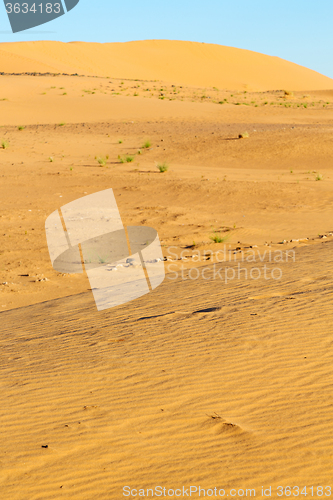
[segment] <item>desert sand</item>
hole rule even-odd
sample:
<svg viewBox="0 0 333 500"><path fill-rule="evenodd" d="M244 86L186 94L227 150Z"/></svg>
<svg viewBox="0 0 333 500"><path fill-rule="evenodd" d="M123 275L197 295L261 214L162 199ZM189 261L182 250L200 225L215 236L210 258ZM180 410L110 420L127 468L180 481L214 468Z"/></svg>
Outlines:
<svg viewBox="0 0 333 500"><path fill-rule="evenodd" d="M238 489L254 489L261 499L261 487L272 488L271 498L279 498L277 486L307 486L307 497L319 498L317 487L330 485L332 474L332 304L333 198L332 194L333 80L294 63L248 51L207 44L153 40L120 44L33 42L0 44L0 257L1 405L0 488L2 500L123 498L123 486L134 488L224 488L229 497L242 498ZM158 230L166 260L166 277L162 285L146 296L110 310L97 312L86 275L61 274L52 269L43 226L48 215L71 200L112 187L124 225L148 225ZM264 265L281 269L281 279L244 279L245 272ZM225 282L216 275L216 269L236 269L239 263L244 268L242 277ZM216 253L227 248L229 262L217 262ZM277 266L268 259L277 254L284 256ZM156 165L166 162L170 168L161 174ZM245 259L256 252L256 264Z"/></svg>

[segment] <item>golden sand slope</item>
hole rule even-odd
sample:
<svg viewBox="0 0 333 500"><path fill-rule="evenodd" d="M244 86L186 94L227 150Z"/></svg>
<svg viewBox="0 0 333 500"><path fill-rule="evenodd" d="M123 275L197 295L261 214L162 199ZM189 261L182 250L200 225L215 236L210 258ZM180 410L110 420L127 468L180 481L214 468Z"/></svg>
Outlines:
<svg viewBox="0 0 333 500"><path fill-rule="evenodd" d="M256 489L256 498L261 498L261 486L272 487L272 500L278 500L278 486L307 486L308 498L319 498L317 487L330 485L332 481L332 322L332 276L331 269L332 243L322 243L319 248L310 247L297 250L296 263L282 263L283 277L280 282L235 280L226 285L220 280L167 280L148 296L111 310L97 313L90 292L2 313L0 345L2 387L1 391L0 424L5 435L1 441L0 455L1 467L0 483L2 500L96 499L121 500L124 485L134 488L179 488L194 485L204 488L224 488L230 499L230 489ZM206 278L213 278L213 270L207 270ZM198 493L190 498L198 500Z"/></svg>
<svg viewBox="0 0 333 500"><path fill-rule="evenodd" d="M272 488L271 499L283 498L277 495L277 486L299 486L303 498L329 498L321 488L332 484L332 334L333 252L332 91L304 92L236 92L174 84L171 66L169 84L111 78L52 76L0 76L0 377L1 383L0 500L121 500L123 485L140 488L196 486L224 488L231 499L230 489L256 489L256 497L261 499L261 487ZM77 198L108 188L113 188L124 225L150 225L158 230L166 256L170 245L185 252L187 261L167 262L165 283L146 296L98 314L86 276L57 274L51 267L44 230L45 218L57 208ZM5 58L18 61L16 71L61 69L67 72L81 72L71 49L81 52L82 72L88 73L82 44L50 44L55 56L40 55L40 63L34 62L33 47L43 47L43 43L7 45L7 50L21 49L21 55ZM215 259L194 263L193 253L224 248L210 239L216 231L231 247L231 261L217 264ZM235 279L226 284L224 266L236 271L241 258L249 255L251 248L260 253L255 262L241 262L242 270L261 269L260 279ZM278 262L283 275L279 281L264 278L263 266L275 267L267 252L295 249L295 260ZM68 47L65 68L56 47ZM184 265L184 278L173 279L175 267ZM170 169L161 175L155 163L167 161ZM210 46L187 44L199 53ZM248 139L239 139L239 133L249 132ZM284 71L284 88L291 72ZM141 64L130 76L138 77ZM118 44L119 49L139 44ZM140 42L149 45L169 42ZM89 68L97 72L94 60ZM244 498L242 491L232 498ZM196 77L192 66L189 77ZM179 78L187 77L186 69Z"/></svg>
<svg viewBox="0 0 333 500"><path fill-rule="evenodd" d="M160 40L148 40L134 42L105 44L76 42L66 43L47 41L8 43L0 43L0 71L9 73L26 72L61 72L137 79L162 80L180 84L216 87L232 89L266 90L287 88L295 90L316 90L333 88L333 80L314 71L282 59L246 50L211 44L193 42Z"/></svg>

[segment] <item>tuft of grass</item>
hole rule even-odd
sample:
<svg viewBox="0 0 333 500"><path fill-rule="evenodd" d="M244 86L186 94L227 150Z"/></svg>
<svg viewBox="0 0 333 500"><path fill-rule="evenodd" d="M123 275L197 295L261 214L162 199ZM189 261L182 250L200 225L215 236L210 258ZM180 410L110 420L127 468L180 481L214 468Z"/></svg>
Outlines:
<svg viewBox="0 0 333 500"><path fill-rule="evenodd" d="M124 142L121 140L119 140L118 143L121 144Z"/></svg>
<svg viewBox="0 0 333 500"><path fill-rule="evenodd" d="M18 130L22 131L23 130L25 129L25 126L18 126Z"/></svg>
<svg viewBox="0 0 333 500"><path fill-rule="evenodd" d="M318 173L315 178L316 181L319 181L323 179L323 175Z"/></svg>
<svg viewBox="0 0 333 500"><path fill-rule="evenodd" d="M168 170L169 166L166 162L162 162L164 163L159 163L158 162L157 167L160 172L161 173L166 172Z"/></svg>
<svg viewBox="0 0 333 500"><path fill-rule="evenodd" d="M7 141L3 140L1 142L1 148L3 149L7 149L9 145L9 143Z"/></svg>
<svg viewBox="0 0 333 500"><path fill-rule="evenodd" d="M102 157L98 157L96 158L99 165L101 166L105 166L106 164L106 159Z"/></svg>
<svg viewBox="0 0 333 500"><path fill-rule="evenodd" d="M222 236L221 234L218 234L215 230L214 235L210 236L210 238L213 242L218 243L223 243L228 239L229 235Z"/></svg>
<svg viewBox="0 0 333 500"><path fill-rule="evenodd" d="M134 161L134 156L126 155L128 156L122 157L119 155L118 154L118 158L121 164L122 163L129 163Z"/></svg>
<svg viewBox="0 0 333 500"><path fill-rule="evenodd" d="M244 132L240 134L239 134L238 138L241 139L245 138L249 138L249 136L248 132Z"/></svg>
<svg viewBox="0 0 333 500"><path fill-rule="evenodd" d="M146 140L142 146L142 149L149 149L151 147L151 143L148 139L147 142Z"/></svg>
<svg viewBox="0 0 333 500"><path fill-rule="evenodd" d="M59 126L64 126L65 124L65 122L61 122L60 124L59 122Z"/></svg>
<svg viewBox="0 0 333 500"><path fill-rule="evenodd" d="M49 161L52 162L54 162L54 158L53 157L49 157Z"/></svg>

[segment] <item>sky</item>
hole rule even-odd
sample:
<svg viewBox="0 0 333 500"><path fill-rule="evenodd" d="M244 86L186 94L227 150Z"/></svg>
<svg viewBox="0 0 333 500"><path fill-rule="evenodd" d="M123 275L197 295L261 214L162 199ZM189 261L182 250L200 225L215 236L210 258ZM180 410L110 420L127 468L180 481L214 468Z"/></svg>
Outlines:
<svg viewBox="0 0 333 500"><path fill-rule="evenodd" d="M218 44L250 50L282 58L312 69L333 78L333 0L278 0L177 0L160 1L156 0L81 0L77 6L65 15L46 24L17 34L12 33L4 5L0 3L0 42L43 40L102 42L122 42L149 39L161 39L184 40Z"/></svg>

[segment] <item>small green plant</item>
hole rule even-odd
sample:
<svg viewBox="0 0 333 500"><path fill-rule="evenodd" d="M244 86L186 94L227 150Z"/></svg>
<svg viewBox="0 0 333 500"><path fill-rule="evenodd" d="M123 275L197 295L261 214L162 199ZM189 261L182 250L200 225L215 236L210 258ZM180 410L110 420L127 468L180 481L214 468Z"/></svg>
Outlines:
<svg viewBox="0 0 333 500"><path fill-rule="evenodd" d="M323 175L318 173L315 178L316 181L319 181L323 179Z"/></svg>
<svg viewBox="0 0 333 500"><path fill-rule="evenodd" d="M147 142L146 140L142 146L142 149L149 149L151 147L151 143L148 139Z"/></svg>
<svg viewBox="0 0 333 500"><path fill-rule="evenodd" d="M167 163L165 162L162 163L158 163L157 166L157 167L161 174L162 173L167 171L169 167Z"/></svg>
<svg viewBox="0 0 333 500"><path fill-rule="evenodd" d="M60 124L59 122L59 126L64 126L65 124L65 122L61 122Z"/></svg>
<svg viewBox="0 0 333 500"><path fill-rule="evenodd" d="M105 166L106 164L106 159L102 157L98 157L97 160L98 164L101 166Z"/></svg>
<svg viewBox="0 0 333 500"><path fill-rule="evenodd" d="M52 162L54 162L54 158L53 157L49 157L49 161Z"/></svg>
<svg viewBox="0 0 333 500"><path fill-rule="evenodd" d="M122 163L129 163L134 161L134 156L126 155L128 156L122 157L119 155L118 154L118 158L121 164Z"/></svg>
<svg viewBox="0 0 333 500"><path fill-rule="evenodd" d="M1 148L3 149L7 149L9 145L9 143L7 141L3 140L1 142Z"/></svg>
<svg viewBox="0 0 333 500"><path fill-rule="evenodd" d="M210 238L213 242L218 243L223 243L228 239L229 235L222 236L221 234L218 234L215 230L214 235L210 236Z"/></svg>
<svg viewBox="0 0 333 500"><path fill-rule="evenodd" d="M124 142L121 140L119 140L118 143L121 144Z"/></svg>
<svg viewBox="0 0 333 500"><path fill-rule="evenodd" d="M23 130L25 129L25 126L18 126L18 130L22 131Z"/></svg>

